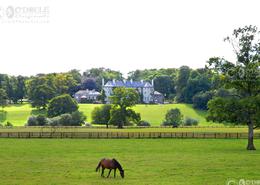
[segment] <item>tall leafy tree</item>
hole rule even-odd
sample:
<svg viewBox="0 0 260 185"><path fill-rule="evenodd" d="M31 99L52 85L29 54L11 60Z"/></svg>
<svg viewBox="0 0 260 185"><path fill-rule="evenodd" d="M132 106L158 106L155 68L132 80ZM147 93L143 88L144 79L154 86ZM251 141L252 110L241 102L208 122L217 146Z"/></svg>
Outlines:
<svg viewBox="0 0 260 185"><path fill-rule="evenodd" d="M3 88L0 88L0 105L3 109L4 105L5 107L7 103L7 98L8 100L7 95L7 94Z"/></svg>
<svg viewBox="0 0 260 185"><path fill-rule="evenodd" d="M177 77L176 82L176 98L177 102L184 102L185 100L184 92L188 81L189 79L190 74L191 70L188 66L184 66L180 67Z"/></svg>
<svg viewBox="0 0 260 185"><path fill-rule="evenodd" d="M89 78L85 79L82 83L82 89L86 89L91 90L95 89L96 90L97 89L97 85L95 79L92 78Z"/></svg>
<svg viewBox="0 0 260 185"><path fill-rule="evenodd" d="M47 113L49 117L53 117L61 115L61 114L70 113L77 111L79 107L78 106L77 102L69 95L68 94L64 94L53 98L54 99L51 99L49 104L48 107Z"/></svg>
<svg viewBox="0 0 260 185"><path fill-rule="evenodd" d="M260 43L259 36L260 34L256 26L246 26L242 28L235 29L231 37L224 39L232 45L236 55L236 63L232 63L222 58L210 58L208 62L210 68L221 74L221 78L226 88L234 88L236 91L231 98L216 98L210 101L208 105L209 109L209 113L208 120L224 122L231 122L237 124L247 124L248 128L248 141L247 150L255 150L253 139L254 135L254 128L260 127L260 55Z"/></svg>
<svg viewBox="0 0 260 185"><path fill-rule="evenodd" d="M111 117L109 122L113 124L118 124L118 128L123 128L123 125L132 119L138 119L138 115L130 108L132 107L138 103L139 99L139 95L137 91L134 89L121 87L119 88L115 88L113 92L113 94L110 98L113 105L113 107L111 111Z"/></svg>
<svg viewBox="0 0 260 185"><path fill-rule="evenodd" d="M91 68L93 69L86 70L83 74L83 79L85 79L90 78L95 79L96 85L96 89L99 91L103 90L102 89L102 79L104 79L106 81L114 79L117 80L122 80L123 78L123 76L121 72L112 70L111 69L103 68Z"/></svg>
<svg viewBox="0 0 260 185"><path fill-rule="evenodd" d="M40 109L46 109L47 105L51 99L55 96L55 92L53 88L49 87L47 84L43 84L38 86L33 90L30 98L31 98L31 102L32 106L37 108Z"/></svg>
<svg viewBox="0 0 260 185"><path fill-rule="evenodd" d="M26 94L26 89L25 84L26 78L22 76L18 76L17 79L17 83L15 91L15 99L20 100L22 104L22 100L25 96Z"/></svg>
<svg viewBox="0 0 260 185"><path fill-rule="evenodd" d="M174 83L171 77L166 75L159 75L161 76L156 76L156 78L154 80L154 88L157 92L158 91L163 94L167 97L172 93L174 92Z"/></svg>

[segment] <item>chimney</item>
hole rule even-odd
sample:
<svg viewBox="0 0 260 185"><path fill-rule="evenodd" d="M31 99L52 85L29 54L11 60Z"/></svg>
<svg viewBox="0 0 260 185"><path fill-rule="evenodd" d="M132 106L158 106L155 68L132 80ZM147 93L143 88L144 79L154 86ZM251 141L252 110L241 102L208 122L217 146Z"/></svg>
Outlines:
<svg viewBox="0 0 260 185"><path fill-rule="evenodd" d="M113 83L117 82L115 81L117 80L113 79Z"/></svg>
<svg viewBox="0 0 260 185"><path fill-rule="evenodd" d="M141 80L142 85L144 81L145 80Z"/></svg>
<svg viewBox="0 0 260 185"><path fill-rule="evenodd" d="M104 83L104 78L102 78L102 86L106 85L104 84L105 82Z"/></svg>
<svg viewBox="0 0 260 185"><path fill-rule="evenodd" d="M152 86L154 86L154 79L152 79Z"/></svg>
<svg viewBox="0 0 260 185"><path fill-rule="evenodd" d="M133 79L130 80L131 84L133 83Z"/></svg>

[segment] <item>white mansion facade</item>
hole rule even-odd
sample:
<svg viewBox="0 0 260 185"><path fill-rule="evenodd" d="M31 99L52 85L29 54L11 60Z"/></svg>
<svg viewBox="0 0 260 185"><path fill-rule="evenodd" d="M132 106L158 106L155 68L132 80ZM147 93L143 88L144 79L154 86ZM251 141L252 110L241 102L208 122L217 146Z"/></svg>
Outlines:
<svg viewBox="0 0 260 185"><path fill-rule="evenodd" d="M103 79L102 82L102 87L104 91L106 96L105 100L107 103L111 103L109 101L109 97L111 96L113 92L113 88L120 87L133 88L137 90L141 96L144 103L162 103L160 102L156 102L154 99L154 92L155 94L154 87L153 79L150 84L150 82L146 82L142 80L140 81L135 81L131 80L129 81L123 80L125 81L119 81L115 80L109 81L105 83ZM157 91L156 93L158 93Z"/></svg>

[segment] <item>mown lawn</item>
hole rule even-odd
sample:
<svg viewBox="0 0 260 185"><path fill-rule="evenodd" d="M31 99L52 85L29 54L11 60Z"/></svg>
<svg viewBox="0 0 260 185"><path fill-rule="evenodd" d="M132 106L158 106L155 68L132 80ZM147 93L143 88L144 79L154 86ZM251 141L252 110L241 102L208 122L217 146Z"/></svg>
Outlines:
<svg viewBox="0 0 260 185"><path fill-rule="evenodd" d="M167 111L168 110L172 108L179 108L184 116L185 117L190 117L199 120L199 125L205 126L210 125L216 125L205 120L206 112L204 111L200 111L193 109L191 105L187 104L167 104L165 105L137 105L133 108L141 114L142 119L148 121L153 125L155 126L159 126L162 122ZM31 108L32 107L28 104L25 104L21 105L13 105L5 108L6 113L4 116L2 112L0 113L0 122L5 122L10 121L13 125L18 126L23 126L26 122L29 116L32 115L43 114L46 112L40 112L36 110ZM84 112L87 117L87 121L91 123L91 113L95 106L96 107L101 105L93 104L80 104L80 106L79 110Z"/></svg>
<svg viewBox="0 0 260 185"><path fill-rule="evenodd" d="M155 185L159 184L164 185L224 185L228 179L233 179L237 181L241 179L256 180L260 179L259 173L260 169L260 150L250 151L245 151L246 140L229 139L223 140L207 139L154 139L130 140L126 139L98 140L92 139L88 140L74 139L0 139L0 172L1 176L0 185L7 185L13 184L26 185L58 185L62 184L89 185L104 185L113 184L128 185ZM120 161L125 170L125 179L117 178L102 178L94 171L99 160L104 157L116 158ZM259 149L260 145L260 140L255 140L256 147Z"/></svg>

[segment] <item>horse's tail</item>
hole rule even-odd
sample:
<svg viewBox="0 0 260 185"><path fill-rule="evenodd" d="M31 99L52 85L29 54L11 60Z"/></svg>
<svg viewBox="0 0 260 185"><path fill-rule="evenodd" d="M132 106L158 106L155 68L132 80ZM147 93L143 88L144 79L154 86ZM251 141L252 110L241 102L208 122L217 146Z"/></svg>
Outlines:
<svg viewBox="0 0 260 185"><path fill-rule="evenodd" d="M100 168L101 164L101 160L96 168L96 172L98 172Z"/></svg>

